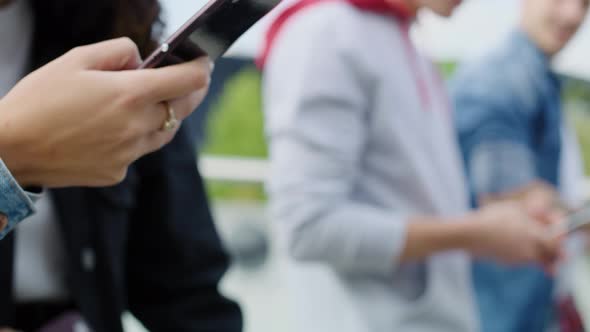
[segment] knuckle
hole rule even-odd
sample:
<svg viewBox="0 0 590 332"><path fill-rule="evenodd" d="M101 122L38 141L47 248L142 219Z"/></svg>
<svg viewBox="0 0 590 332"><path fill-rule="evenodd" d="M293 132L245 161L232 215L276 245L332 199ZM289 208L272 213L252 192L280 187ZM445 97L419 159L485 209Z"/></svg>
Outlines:
<svg viewBox="0 0 590 332"><path fill-rule="evenodd" d="M199 66L198 70L194 71L196 72L190 76L190 83L192 88L196 91L209 88L208 87L210 82L210 76L209 71L202 67L204 66Z"/></svg>
<svg viewBox="0 0 590 332"><path fill-rule="evenodd" d="M66 53L68 55L73 56L77 56L79 55L85 51L85 46L76 46Z"/></svg>
<svg viewBox="0 0 590 332"><path fill-rule="evenodd" d="M181 121L189 116L197 109L204 99L206 95L206 91L200 90L201 91L194 92L188 96L182 99L177 101L177 115Z"/></svg>
<svg viewBox="0 0 590 332"><path fill-rule="evenodd" d="M127 37L121 37L116 40L120 45L122 47L129 50L135 50L137 49L137 45L135 44L131 38Z"/></svg>
<svg viewBox="0 0 590 332"><path fill-rule="evenodd" d="M78 61L86 56L86 50L87 46L77 46L67 51L63 57L63 60L69 63Z"/></svg>
<svg viewBox="0 0 590 332"><path fill-rule="evenodd" d="M127 165L124 166L114 167L111 171L107 173L104 179L105 183L109 185L115 185L122 182L126 177L127 175L127 169L128 171Z"/></svg>
<svg viewBox="0 0 590 332"><path fill-rule="evenodd" d="M179 120L183 120L187 118L196 108L197 105L189 99L183 99L182 102L178 103L175 108L175 113Z"/></svg>

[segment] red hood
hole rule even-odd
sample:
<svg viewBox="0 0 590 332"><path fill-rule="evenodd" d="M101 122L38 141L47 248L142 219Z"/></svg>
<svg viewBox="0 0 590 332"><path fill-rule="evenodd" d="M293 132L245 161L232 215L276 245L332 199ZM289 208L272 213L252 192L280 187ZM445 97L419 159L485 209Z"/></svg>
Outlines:
<svg viewBox="0 0 590 332"><path fill-rule="evenodd" d="M344 1L350 3L361 10L370 11L393 16L399 19L410 21L415 15L401 0L391 0L388 2L384 0L300 0L283 10L271 25L267 32L264 47L256 62L259 68L263 68L279 33L284 25L290 18L304 9L311 7L313 5L328 1Z"/></svg>

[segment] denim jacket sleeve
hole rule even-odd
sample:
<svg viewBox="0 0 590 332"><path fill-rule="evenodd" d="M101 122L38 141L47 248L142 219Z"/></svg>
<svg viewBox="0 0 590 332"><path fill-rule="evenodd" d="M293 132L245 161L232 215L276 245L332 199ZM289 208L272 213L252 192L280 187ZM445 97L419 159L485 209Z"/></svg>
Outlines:
<svg viewBox="0 0 590 332"><path fill-rule="evenodd" d="M466 166L471 190L475 197L514 190L531 182L536 178L535 156L531 146L529 131L531 108L526 105L514 89L518 85L518 90L526 92L526 86L508 78L500 76L480 68L458 75L452 86L452 95L455 106L455 121L459 136L459 141Z"/></svg>
<svg viewBox="0 0 590 332"><path fill-rule="evenodd" d="M0 232L0 239L4 238L7 234L15 228L17 224L34 213L35 211L34 203L39 197L39 195L25 192L18 184L4 163L0 159L0 191L1 195L0 200L0 213L4 214L8 219L8 226Z"/></svg>

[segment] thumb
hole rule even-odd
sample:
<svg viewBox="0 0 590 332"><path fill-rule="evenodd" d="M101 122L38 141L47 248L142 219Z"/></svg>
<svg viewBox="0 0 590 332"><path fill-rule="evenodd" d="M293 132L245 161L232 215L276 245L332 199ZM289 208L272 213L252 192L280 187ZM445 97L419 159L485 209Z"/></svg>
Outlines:
<svg viewBox="0 0 590 332"><path fill-rule="evenodd" d="M140 54L136 44L130 38L120 38L80 47L70 55L76 57L86 69L92 70L109 71L115 71L136 69L141 62Z"/></svg>

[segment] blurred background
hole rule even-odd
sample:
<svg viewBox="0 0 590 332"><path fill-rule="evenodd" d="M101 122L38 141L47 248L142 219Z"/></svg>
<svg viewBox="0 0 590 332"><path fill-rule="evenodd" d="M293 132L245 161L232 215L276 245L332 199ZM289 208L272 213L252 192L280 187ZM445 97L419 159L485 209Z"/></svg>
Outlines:
<svg viewBox="0 0 590 332"><path fill-rule="evenodd" d="M263 185L265 179L267 151L263 131L260 74L252 62L260 46L268 18L260 23L239 41L226 57L217 63L209 96L192 121L200 149L200 164L214 208L219 230L234 258L234 263L223 284L224 292L241 303L244 314L247 332L291 331L286 299L296 291L287 289L280 273L285 259L274 250L272 226L265 216L265 196ZM433 57L448 77L452 75L457 63L468 60L493 47L508 33L518 14L518 0L472 0L466 2L449 21L426 14L420 17L412 35L425 53ZM574 117L586 162L586 173L590 172L590 83L590 67L587 60L590 53L590 26L586 25L557 62L558 71L566 78L566 109L569 115ZM202 0L163 0L167 22L166 36L177 28L206 2ZM130 316L126 320L129 332L144 331ZM585 267L581 267L579 273L583 275Z"/></svg>

